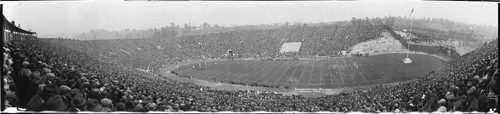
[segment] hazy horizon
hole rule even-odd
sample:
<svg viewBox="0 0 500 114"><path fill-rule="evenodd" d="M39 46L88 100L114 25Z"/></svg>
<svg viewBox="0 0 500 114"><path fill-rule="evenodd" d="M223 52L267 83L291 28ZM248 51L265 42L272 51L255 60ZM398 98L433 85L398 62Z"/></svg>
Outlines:
<svg viewBox="0 0 500 114"><path fill-rule="evenodd" d="M1 2L4 6L3 13L9 21L16 20L16 25L20 24L23 29L35 31L40 35L46 35L76 33L86 32L90 30L101 29L113 31L127 29L134 29L138 30L155 28L159 28L165 26L169 26L172 22L180 26L190 23L196 26L205 23L223 25L221 26L244 25L251 25L293 22L317 23L321 22L342 21L349 20L353 17L362 18L367 17L372 18L377 17L396 16L407 17L414 6L415 10L412 16L417 19L426 17L431 18L442 18L466 23L479 25L483 24L498 27L498 9L497 4L486 2L433 2L428 1L424 2L408 1L397 2L395 1L344 1L340 2L328 1L319 1L309 2L305 1L285 2L257 2L253 1L241 2L222 2L217 2Z"/></svg>

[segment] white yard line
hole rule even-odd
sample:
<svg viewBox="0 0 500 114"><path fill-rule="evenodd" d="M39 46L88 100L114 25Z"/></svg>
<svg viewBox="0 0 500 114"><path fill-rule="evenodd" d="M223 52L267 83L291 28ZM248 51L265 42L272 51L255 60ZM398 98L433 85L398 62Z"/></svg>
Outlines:
<svg viewBox="0 0 500 114"><path fill-rule="evenodd" d="M356 83L356 81L354 77L355 76L352 76L353 73L351 71L349 66L346 61L342 58L342 61L344 61L345 65L346 66L350 76L352 77L353 81L353 83Z"/></svg>
<svg viewBox="0 0 500 114"><path fill-rule="evenodd" d="M267 80L266 78L266 81L263 82L265 83L269 83L267 81L270 81L268 80L275 76L276 73L280 71L281 70L277 70L282 68L280 67L276 67L279 68L275 70L275 72L271 73L273 74L269 76ZM281 65L286 64L289 62L284 62L279 65L277 66L283 66ZM274 68L272 69L274 70Z"/></svg>
<svg viewBox="0 0 500 114"><path fill-rule="evenodd" d="M268 68L266 67L261 67L261 69L260 67L256 73L257 74L262 73L263 72L265 68ZM245 82L251 78L248 78L243 81L244 82ZM257 80L263 75L258 75L260 76L256 78L258 79L255 80ZM274 68L273 66L272 68ZM253 82L255 82L254 80ZM257 75L256 74L256 76L257 76Z"/></svg>
<svg viewBox="0 0 500 114"><path fill-rule="evenodd" d="M237 68L238 70L235 69L235 71L242 70L246 71L252 68L252 67L248 69L246 69L250 66L254 65L260 61L252 61L249 63L245 63L244 66L240 67L243 69ZM239 75L230 78L230 80L237 81L239 81L240 78L244 77L244 73L240 72L236 73ZM235 80L236 77L238 80Z"/></svg>
<svg viewBox="0 0 500 114"><path fill-rule="evenodd" d="M292 66L291 65L287 65L287 68L285 70L281 75L279 79L275 82L274 83L274 84L278 84L276 83L279 82L288 69Z"/></svg>
<svg viewBox="0 0 500 114"><path fill-rule="evenodd" d="M243 74L249 74L249 75L246 76L250 76L250 74L249 73L253 70L251 69L254 69L254 67L251 67L244 72L247 72ZM242 79L240 78L246 77L243 75L237 79L238 81ZM250 64L253 64L261 62L259 61L252 61L254 62ZM245 82L244 80L243 82Z"/></svg>
<svg viewBox="0 0 500 114"><path fill-rule="evenodd" d="M341 68L337 69L339 73L340 78L341 78L343 84L345 84L345 82L343 78L343 74L340 70L340 69ZM340 64L339 60L336 60L341 58L336 58L338 59L334 59L337 61L335 62ZM332 77L331 83L333 83L333 79ZM333 68L332 67L332 69L333 69Z"/></svg>
<svg viewBox="0 0 500 114"><path fill-rule="evenodd" d="M300 84L300 79L301 79L306 67L307 67L307 63L306 65L303 69L303 71L302 71L300 76L299 77L298 81L299 81L297 84L298 86Z"/></svg>
<svg viewBox="0 0 500 114"><path fill-rule="evenodd" d="M275 71L276 68L280 69L278 68L281 68L277 66L279 66L283 64L284 63L280 63L278 64L274 64L276 65L272 67L271 70L271 71ZM259 80L262 76L267 75L267 73L263 73L265 74L261 74L255 81L254 79L254 82ZM271 77L273 75L268 75L268 77ZM276 72L271 73L273 74Z"/></svg>
<svg viewBox="0 0 500 114"><path fill-rule="evenodd" d="M250 66L256 62L252 62L254 63L246 63L242 66L239 68L234 69L233 71L237 71L242 70L248 67L249 66ZM241 73L238 73L238 76L234 76L228 77L228 80L235 80L233 79L237 78L241 77ZM228 73L230 72L229 70Z"/></svg>
<svg viewBox="0 0 500 114"><path fill-rule="evenodd" d="M314 61L313 65L312 65L311 75L310 75L311 77L309 78L309 81L308 84L310 84L312 77L315 76L313 74L314 73L314 67L316 65L316 61ZM321 79L322 78L320 74L319 79L320 79L319 84L321 84ZM320 73L321 74L321 73Z"/></svg>
<svg viewBox="0 0 500 114"><path fill-rule="evenodd" d="M361 73L357 67L354 68L356 68L356 72L357 70L358 72L361 76L366 83L367 81L364 77L362 73ZM351 63L354 63L351 58L347 58L349 59Z"/></svg>
<svg viewBox="0 0 500 114"><path fill-rule="evenodd" d="M379 71L379 74L383 74L377 67L373 65L370 61L366 60L366 58L363 58L363 60L367 61L369 64L377 70L378 73Z"/></svg>
<svg viewBox="0 0 500 114"><path fill-rule="evenodd" d="M323 64L324 63L320 62L320 74L319 74L321 78L323 73L322 74L323 65ZM321 85L321 80L320 83Z"/></svg>
<svg viewBox="0 0 500 114"><path fill-rule="evenodd" d="M286 77L287 80L285 84L289 84L288 83L291 77L293 77L293 75L301 64L303 63L301 62L299 62L298 66L296 66L292 72L292 74L290 74L290 75L287 79ZM285 73L286 73L286 72L285 71Z"/></svg>

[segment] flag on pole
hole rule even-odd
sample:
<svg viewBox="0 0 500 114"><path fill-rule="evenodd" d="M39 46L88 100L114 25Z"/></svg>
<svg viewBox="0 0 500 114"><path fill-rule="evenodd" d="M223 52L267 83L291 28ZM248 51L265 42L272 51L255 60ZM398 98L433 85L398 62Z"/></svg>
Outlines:
<svg viewBox="0 0 500 114"><path fill-rule="evenodd" d="M410 18L413 12L414 12L414 8L413 7L410 14Z"/></svg>

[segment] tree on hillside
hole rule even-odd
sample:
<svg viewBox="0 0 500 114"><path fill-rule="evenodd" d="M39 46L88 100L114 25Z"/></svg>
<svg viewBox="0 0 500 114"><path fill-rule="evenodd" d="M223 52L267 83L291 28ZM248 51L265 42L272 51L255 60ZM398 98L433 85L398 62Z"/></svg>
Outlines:
<svg viewBox="0 0 500 114"><path fill-rule="evenodd" d="M170 27L170 28L175 29L179 28L180 27L175 24L176 23L171 22Z"/></svg>

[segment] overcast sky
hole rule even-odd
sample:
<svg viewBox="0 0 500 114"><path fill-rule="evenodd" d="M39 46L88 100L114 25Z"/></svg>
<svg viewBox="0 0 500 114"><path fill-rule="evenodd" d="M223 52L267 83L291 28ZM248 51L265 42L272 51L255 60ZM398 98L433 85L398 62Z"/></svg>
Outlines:
<svg viewBox="0 0 500 114"><path fill-rule="evenodd" d="M374 2L366 1L343 1L339 2L321 1L315 1L311 2L303 1L285 2L281 1L273 2L260 2L248 1L246 2L0 2L4 4L4 14L9 21L13 20L20 24L23 29L30 29L41 35L63 33L79 33L88 31L92 29L100 29L117 30L130 28L131 29L140 29L157 28L168 25L173 22L179 25L190 22L194 25L199 25L205 22L212 24L216 24L228 26L233 25L263 24L274 23L284 23L285 21L314 22L323 22L344 20L348 20L354 17L372 17L399 16L408 16L412 7L416 8L413 17L418 18L427 17L446 18L473 24L484 24L498 26L498 4L487 2L443 2L429 1L423 2L407 1L403 2L385 1L378 1Z"/></svg>

